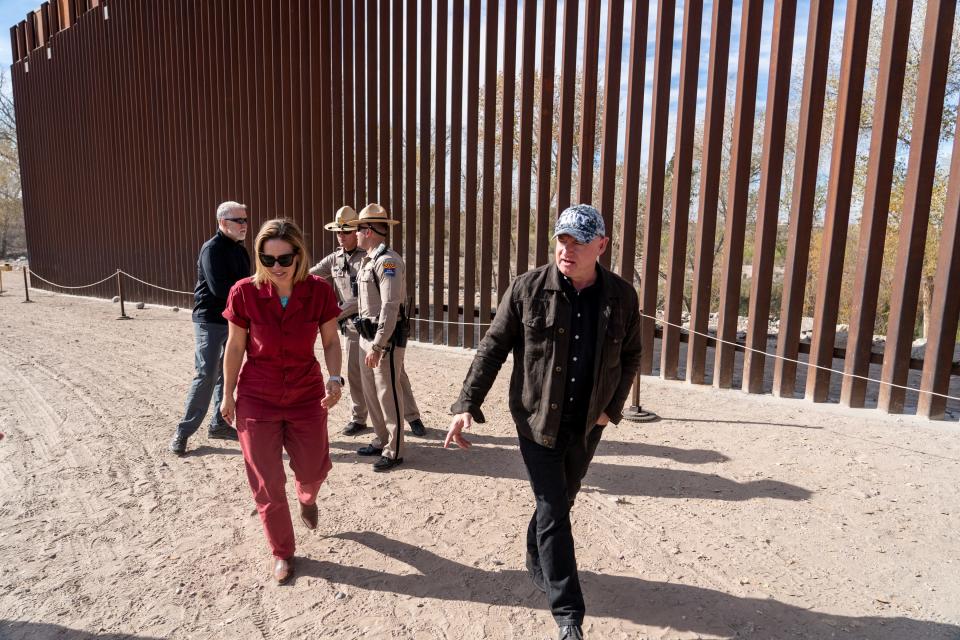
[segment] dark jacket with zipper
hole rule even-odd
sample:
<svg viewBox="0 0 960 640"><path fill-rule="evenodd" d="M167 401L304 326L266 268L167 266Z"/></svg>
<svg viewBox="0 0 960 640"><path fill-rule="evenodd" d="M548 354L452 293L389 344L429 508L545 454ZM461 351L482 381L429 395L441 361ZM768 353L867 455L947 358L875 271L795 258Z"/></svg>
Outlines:
<svg viewBox="0 0 960 640"><path fill-rule="evenodd" d="M482 340L465 380L458 400L450 409L455 413L469 412L476 422L483 423L485 419L480 408L508 354L513 352L513 370L510 383L509 406L519 434L543 446L553 448L556 444L562 411L566 377L565 372L570 341L571 306L561 285L559 269L552 263L521 275L512 282L499 305L493 322ZM640 363L641 347L638 295L629 283L605 268L598 266L598 276L602 281L592 390L587 415L587 436L602 413L606 413L614 424L622 419L622 410Z"/></svg>

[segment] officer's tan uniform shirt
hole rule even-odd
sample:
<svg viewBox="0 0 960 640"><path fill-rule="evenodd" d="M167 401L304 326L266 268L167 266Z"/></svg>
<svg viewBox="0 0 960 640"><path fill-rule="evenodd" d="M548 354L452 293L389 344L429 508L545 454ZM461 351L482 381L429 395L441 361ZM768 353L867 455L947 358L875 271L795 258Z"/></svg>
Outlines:
<svg viewBox="0 0 960 640"><path fill-rule="evenodd" d="M394 251L382 244L375 250L373 257L363 256L359 278L359 315L377 323L377 333L373 342L381 348L386 348L393 333L399 318L400 306L405 298L404 267L402 258Z"/></svg>
<svg viewBox="0 0 960 640"><path fill-rule="evenodd" d="M351 284L351 274L358 275L365 252L357 247L350 255L340 246L334 252L326 256L310 270L311 274L316 275L330 281L334 287L341 310L338 320L349 317L357 313L357 297L354 293Z"/></svg>
<svg viewBox="0 0 960 640"><path fill-rule="evenodd" d="M338 320L342 320L358 313L358 298L354 295L351 283L351 274L358 279L362 262L366 254L358 247L349 255L341 246L310 269L310 273L328 280L334 287L341 310ZM367 424L368 411L362 388L361 367L366 366L360 361L359 342L359 334L349 321L343 329L342 347L347 356L347 376L351 400L351 420L359 424ZM420 419L420 412L412 391L408 376L405 369L399 377L400 389L405 410L404 419L408 422Z"/></svg>
<svg viewBox="0 0 960 640"><path fill-rule="evenodd" d="M356 247L350 255L341 246L310 269L310 273L323 278L333 285L341 311L337 319L342 321L356 314L358 305L356 296L351 285L351 273L355 278L359 272L361 262L366 252ZM347 379L351 402L351 422L366 424L368 413L362 383L362 368L363 364L360 360L359 335L351 322L346 322L341 327L341 348L346 353Z"/></svg>

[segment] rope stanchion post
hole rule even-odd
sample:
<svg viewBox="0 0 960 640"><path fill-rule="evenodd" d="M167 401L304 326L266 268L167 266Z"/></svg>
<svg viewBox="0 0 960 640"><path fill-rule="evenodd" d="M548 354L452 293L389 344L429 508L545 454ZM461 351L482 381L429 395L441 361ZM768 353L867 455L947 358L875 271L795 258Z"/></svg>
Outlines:
<svg viewBox="0 0 960 640"><path fill-rule="evenodd" d="M128 320L133 319L125 313L125 306L124 293L121 270L118 268L116 272L117 283L118 289L118 293L120 300L121 315L116 319L121 320Z"/></svg>
<svg viewBox="0 0 960 640"><path fill-rule="evenodd" d="M25 298L24 303L31 303L29 295L29 287L28 274L29 266L23 266L22 268L24 283Z"/></svg>
<svg viewBox="0 0 960 640"><path fill-rule="evenodd" d="M631 393L631 403L629 407L624 410L623 417L625 420L642 423L659 421L660 417L656 414L647 410L644 410L640 404L640 394L639 390L641 374L637 371Z"/></svg>

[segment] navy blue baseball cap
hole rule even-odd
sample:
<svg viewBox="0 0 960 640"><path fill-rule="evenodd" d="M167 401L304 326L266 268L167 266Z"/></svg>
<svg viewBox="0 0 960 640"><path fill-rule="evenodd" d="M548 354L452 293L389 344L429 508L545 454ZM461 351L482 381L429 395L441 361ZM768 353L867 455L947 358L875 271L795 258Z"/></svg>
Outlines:
<svg viewBox="0 0 960 640"><path fill-rule="evenodd" d="M599 237L605 237L605 225L601 214L596 208L585 204L578 204L565 209L559 216L556 222L553 238L566 234L575 238L579 243L586 244Z"/></svg>

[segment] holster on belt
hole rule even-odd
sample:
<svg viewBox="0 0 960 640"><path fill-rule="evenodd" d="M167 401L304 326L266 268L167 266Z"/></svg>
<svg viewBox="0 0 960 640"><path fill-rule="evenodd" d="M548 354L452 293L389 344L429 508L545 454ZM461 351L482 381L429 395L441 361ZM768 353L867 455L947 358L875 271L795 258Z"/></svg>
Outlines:
<svg viewBox="0 0 960 640"><path fill-rule="evenodd" d="M389 343L392 347L402 348L406 347L409 334L409 320L406 315L405 306L401 305L397 321L393 333L390 338ZM354 316L350 319L356 328L360 336L368 340L374 340L376 336L377 326L373 321L367 318L362 318Z"/></svg>
<svg viewBox="0 0 960 640"><path fill-rule="evenodd" d="M351 320L354 326L361 337L368 340L372 340L376 337L377 326L369 319L356 316L352 316Z"/></svg>
<svg viewBox="0 0 960 640"><path fill-rule="evenodd" d="M393 334L390 341L391 345L398 348L405 348L409 337L409 320L406 313L405 305L401 304L397 321Z"/></svg>
<svg viewBox="0 0 960 640"><path fill-rule="evenodd" d="M353 315L337 320L338 325L341 335L346 336L347 334L347 327L348 323L353 324L355 319L358 317L357 314L353 314Z"/></svg>

